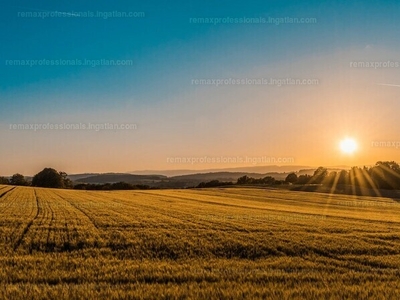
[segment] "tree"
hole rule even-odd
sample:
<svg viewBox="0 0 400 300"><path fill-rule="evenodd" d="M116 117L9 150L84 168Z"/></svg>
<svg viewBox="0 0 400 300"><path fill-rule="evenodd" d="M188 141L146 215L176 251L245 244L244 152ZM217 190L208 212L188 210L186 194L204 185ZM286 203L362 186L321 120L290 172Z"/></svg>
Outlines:
<svg viewBox="0 0 400 300"><path fill-rule="evenodd" d="M375 187L375 183L373 181L370 175L370 169L364 166L363 168L357 167L353 167L350 169L348 177L349 177L349 184L360 187L373 188Z"/></svg>
<svg viewBox="0 0 400 300"><path fill-rule="evenodd" d="M274 177L271 176L267 176L261 179L261 183L266 184L272 185L276 183L276 181Z"/></svg>
<svg viewBox="0 0 400 300"><path fill-rule="evenodd" d="M247 184L249 181L249 177L245 175L243 176L239 178L238 177L237 184Z"/></svg>
<svg viewBox="0 0 400 300"><path fill-rule="evenodd" d="M267 184L271 185L275 184L275 178L271 177L272 176L267 176L263 178L258 178L258 179L246 176L247 175L241 176L243 177L238 178L237 183L238 185L243 184Z"/></svg>
<svg viewBox="0 0 400 300"><path fill-rule="evenodd" d="M111 184L111 189L114 190L130 190L134 188L133 185L125 182L119 182Z"/></svg>
<svg viewBox="0 0 400 300"><path fill-rule="evenodd" d="M399 164L393 161L379 161L376 163L376 167L377 166L383 167L389 170L391 170L397 173L400 173L400 168Z"/></svg>
<svg viewBox="0 0 400 300"><path fill-rule="evenodd" d="M341 185L345 185L349 184L349 173L345 170L341 170L338 174L338 180L337 184Z"/></svg>
<svg viewBox="0 0 400 300"><path fill-rule="evenodd" d="M66 176L68 176L67 173L63 172L59 172L60 176L61 175L63 182L64 188L73 188L73 184L72 180L71 180Z"/></svg>
<svg viewBox="0 0 400 300"><path fill-rule="evenodd" d="M328 174L328 173L327 169L323 167L319 167L314 173L312 177L312 181L309 183L314 183L318 184L322 183L325 178Z"/></svg>
<svg viewBox="0 0 400 300"><path fill-rule="evenodd" d="M11 185L23 186L27 186L28 184L28 182L22 174L16 173L11 177L10 182Z"/></svg>
<svg viewBox="0 0 400 300"><path fill-rule="evenodd" d="M350 183L349 174L350 173L345 170L342 170L338 172L335 171L329 172L329 174L324 178L322 183L325 185L331 186L346 185Z"/></svg>
<svg viewBox="0 0 400 300"><path fill-rule="evenodd" d="M8 179L5 177L0 177L0 184L5 184L6 185L10 183Z"/></svg>
<svg viewBox="0 0 400 300"><path fill-rule="evenodd" d="M376 186L381 189L400 189L400 166L396 162L392 161L378 161L374 167L369 170L370 175Z"/></svg>
<svg viewBox="0 0 400 300"><path fill-rule="evenodd" d="M230 182L222 182L218 180L212 180L208 182L202 182L196 187L199 188L207 188L218 187L227 185L231 185L234 183Z"/></svg>
<svg viewBox="0 0 400 300"><path fill-rule="evenodd" d="M57 188L64 188L64 183L63 176L55 170L51 168L45 168L40 172L33 177L32 184L34 186L40 187Z"/></svg>
<svg viewBox="0 0 400 300"><path fill-rule="evenodd" d="M333 172L329 172L328 176L326 176L324 180L324 184L328 185L329 186L334 186L332 185L337 184L337 180L338 174L336 171L331 171Z"/></svg>
<svg viewBox="0 0 400 300"><path fill-rule="evenodd" d="M307 174L303 174L303 175L298 176L297 184L306 184L310 183L312 176Z"/></svg>
<svg viewBox="0 0 400 300"><path fill-rule="evenodd" d="M293 184L297 182L298 180L298 176L294 173L290 173L290 175L289 173L285 179L286 184L287 183L291 183Z"/></svg>

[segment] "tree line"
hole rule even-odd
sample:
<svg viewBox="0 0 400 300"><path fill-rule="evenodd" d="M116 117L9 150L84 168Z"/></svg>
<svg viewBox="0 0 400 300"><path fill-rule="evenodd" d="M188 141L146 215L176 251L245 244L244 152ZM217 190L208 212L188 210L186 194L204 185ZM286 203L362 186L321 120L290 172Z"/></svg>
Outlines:
<svg viewBox="0 0 400 300"><path fill-rule="evenodd" d="M319 185L334 186L347 185L375 189L400 190L400 168L399 164L393 161L378 161L373 167L353 167L349 170L331 171L324 167L317 168L312 175L303 174L299 176L294 172L288 174L284 180L277 180L273 177L269 176L262 178L253 178L245 175L237 179L236 183L232 182L222 182L218 180L214 180L207 182L201 182L196 188L204 188L231 185L280 185L284 184L299 185ZM31 181L21 174L17 173L10 178L0 177L0 184L7 184L21 186L28 186L54 188L93 190L122 190L145 189L150 189L150 186L139 184L135 185L123 182L100 184L75 184L70 180L65 172L59 172L52 168L45 168L34 176Z"/></svg>
<svg viewBox="0 0 400 300"><path fill-rule="evenodd" d="M285 182L293 184L318 184L330 186L344 185L348 185L373 189L377 189L400 190L400 168L399 164L393 161L378 161L373 167L353 167L349 170L332 171L328 172L327 168L319 167L312 176L308 175L302 175L298 176L294 173L291 173L286 177Z"/></svg>
<svg viewBox="0 0 400 300"><path fill-rule="evenodd" d="M26 177L19 173L15 174L9 179L4 177L0 177L0 184L6 184L20 186L28 186L50 188L74 189L87 190L122 190L145 189L149 189L149 186L140 184L134 185L124 182L111 183L101 184L74 184L68 177L67 173L63 172L59 172L52 168L45 168L34 176L30 182Z"/></svg>
<svg viewBox="0 0 400 300"><path fill-rule="evenodd" d="M399 164L393 161L378 161L373 167L353 167L349 170L331 171L330 173L326 167L319 167L314 171L313 175L304 174L298 175L294 172L288 174L284 180L277 180L270 176L258 179L246 176L239 177L236 183L232 182L220 182L217 180L199 183L198 188L222 186L225 185L280 185L284 184L299 185L317 185L336 186L347 185L367 188L372 189L377 189L400 190L400 168Z"/></svg>

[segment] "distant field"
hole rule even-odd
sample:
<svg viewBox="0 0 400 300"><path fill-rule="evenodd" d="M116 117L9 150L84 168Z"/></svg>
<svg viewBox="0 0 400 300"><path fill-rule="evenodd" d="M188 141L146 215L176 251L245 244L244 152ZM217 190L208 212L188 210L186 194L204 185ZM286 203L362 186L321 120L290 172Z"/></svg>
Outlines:
<svg viewBox="0 0 400 300"><path fill-rule="evenodd" d="M400 299L400 203L388 198L335 195L278 190L234 188L230 189L127 191L99 192L0 186L0 299L98 299L126 298L135 299L232 299L236 298L263 299L304 299Z"/></svg>

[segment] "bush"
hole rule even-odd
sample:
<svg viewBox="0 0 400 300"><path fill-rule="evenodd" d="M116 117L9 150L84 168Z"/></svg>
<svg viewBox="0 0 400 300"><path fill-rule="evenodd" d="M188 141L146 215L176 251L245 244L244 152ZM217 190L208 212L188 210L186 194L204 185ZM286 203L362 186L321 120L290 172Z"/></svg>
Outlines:
<svg viewBox="0 0 400 300"><path fill-rule="evenodd" d="M37 187L58 188L64 188L64 185L63 176L55 170L51 168L46 168L34 176L32 181L32 185Z"/></svg>
<svg viewBox="0 0 400 300"><path fill-rule="evenodd" d="M11 185L24 186L28 186L29 184L27 180L26 180L24 176L18 173L12 176L9 182Z"/></svg>
<svg viewBox="0 0 400 300"><path fill-rule="evenodd" d="M8 179L4 177L0 177L0 184L6 184L4 185L10 184L9 180Z"/></svg>

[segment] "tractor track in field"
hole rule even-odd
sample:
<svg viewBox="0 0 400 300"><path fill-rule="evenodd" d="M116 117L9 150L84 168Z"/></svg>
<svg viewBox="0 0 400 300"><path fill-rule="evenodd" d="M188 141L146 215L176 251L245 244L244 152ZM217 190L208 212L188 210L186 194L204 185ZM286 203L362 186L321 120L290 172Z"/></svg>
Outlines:
<svg viewBox="0 0 400 300"><path fill-rule="evenodd" d="M99 231L100 231L100 229L99 227L91 216L83 210L76 205L71 202L68 200L59 195L58 195L59 197L68 203L77 210L79 211L88 218L91 224Z"/></svg>
<svg viewBox="0 0 400 300"><path fill-rule="evenodd" d="M4 197L4 196L15 189L17 187L14 187L0 194L0 198Z"/></svg>
<svg viewBox="0 0 400 300"><path fill-rule="evenodd" d="M177 220L181 222L190 223L193 225L205 227L205 224L200 222L191 220L191 214L186 212L180 212L180 216L175 215L172 213L168 212L164 209L160 210L159 208L151 206L144 204L139 204L138 202L132 203L123 199L119 198L109 197L105 197L115 201L113 201L114 203L121 204L127 207L133 208L146 211L157 214L161 216L166 217ZM132 213L124 213L117 209L109 208L109 210L115 213L124 217L132 216ZM160 195L152 195L158 197L164 199Z"/></svg>
<svg viewBox="0 0 400 300"><path fill-rule="evenodd" d="M7 188L8 187L10 186L1 186L0 189L0 191Z"/></svg>
<svg viewBox="0 0 400 300"><path fill-rule="evenodd" d="M67 209L62 209L61 211L64 218L64 222L63 220L66 235L66 239L64 236L64 243L69 243L71 239L70 236L70 228L68 227L68 223L69 217L67 217L67 212L69 216L70 215ZM61 200L67 203L68 203L71 207L76 208L70 204L66 199L62 197L58 194L53 192L53 195L57 197ZM55 220L54 215L54 211L51 207L51 205L50 204L50 208L52 212L52 219L51 223ZM74 211L75 216L78 216L76 212ZM50 232L49 233L50 235Z"/></svg>
<svg viewBox="0 0 400 300"><path fill-rule="evenodd" d="M14 245L13 250L14 251L16 251L18 249L22 242L24 238L28 232L30 228L38 217L40 213L39 198L38 198L36 190L34 190L35 197L37 209L37 211L35 215L29 222L25 227L21 235L18 239Z"/></svg>
<svg viewBox="0 0 400 300"><path fill-rule="evenodd" d="M116 200L115 203L122 204L128 207L136 208L156 214L161 215L159 216L165 217L176 220L179 222L183 222L186 224L190 224L196 227L193 229L186 229L186 231L190 230L197 231L210 228L209 227L213 222L206 220L198 219L200 220L193 220L193 216L192 213L183 211L177 212L172 213L166 209L162 209L152 206L137 202L133 203L119 198L115 199L116 198L109 198ZM231 224L225 229L230 229L236 231L242 232L243 231L248 232L248 230L242 228L238 228L238 227ZM165 198L164 196L157 194L151 194L155 199L160 200L164 200ZM117 210L111 209L112 211L122 215L127 216L131 214L124 214ZM193 198L183 198L186 200L189 200Z"/></svg>
<svg viewBox="0 0 400 300"><path fill-rule="evenodd" d="M5 197L11 190L9 190L2 194L2 197L0 197L0 206L3 211L3 213L9 209L12 208L15 203L17 203L17 199L15 198L11 198L11 200Z"/></svg>
<svg viewBox="0 0 400 300"><path fill-rule="evenodd" d="M59 195L62 199L68 202L71 206L75 208L86 216L89 220L97 229L101 230L101 225L97 225L99 224L95 221L95 218L91 217L89 213L86 212L81 208L77 205L74 204L68 200ZM116 214L117 220L119 215L120 217L121 218L125 218L126 220L128 215L129 217L129 214L123 213L120 211L110 207L106 209ZM114 198L110 198L110 200L111 200ZM120 202L116 202L114 203L118 203ZM109 198L110 197L107 197L105 198Z"/></svg>
<svg viewBox="0 0 400 300"><path fill-rule="evenodd" d="M68 226L68 222L67 219L68 221L67 212L66 214L67 210L66 209L62 210L62 211L64 218L64 226L66 235L66 239L64 236L64 243L69 243L70 241L70 234L69 230L70 231Z"/></svg>
<svg viewBox="0 0 400 300"><path fill-rule="evenodd" d="M55 245L55 243L53 243L50 241L51 237L51 232L53 231L52 226L53 222L55 222L55 216L54 211L49 203L49 208L51 212L51 219L49 223L49 226L46 241L46 247L51 248L53 244L54 247Z"/></svg>
<svg viewBox="0 0 400 300"><path fill-rule="evenodd" d="M24 223L22 222L18 222L18 225L14 226L11 233L9 234L8 238L9 242L10 240L11 248L14 243L14 238L13 240L14 235L18 235L15 233L18 233L19 225L21 225ZM3 207L6 209L2 212L3 213L8 209L11 207L12 209L13 203L19 202L18 201L16 198L11 201L8 201L7 203L8 205ZM36 208L33 207L27 218L28 218L35 213L32 211Z"/></svg>
<svg viewBox="0 0 400 300"><path fill-rule="evenodd" d="M143 204L133 203L129 203L128 205L127 201L116 201L119 203L124 203L122 204L128 207L140 208L144 210L152 212L153 214L157 214L161 216L170 218L187 224L189 223L196 226L200 226L206 229L206 225L200 221L194 221L192 220L192 216L190 213L181 211L172 213L166 210L167 209L160 210L159 208Z"/></svg>

